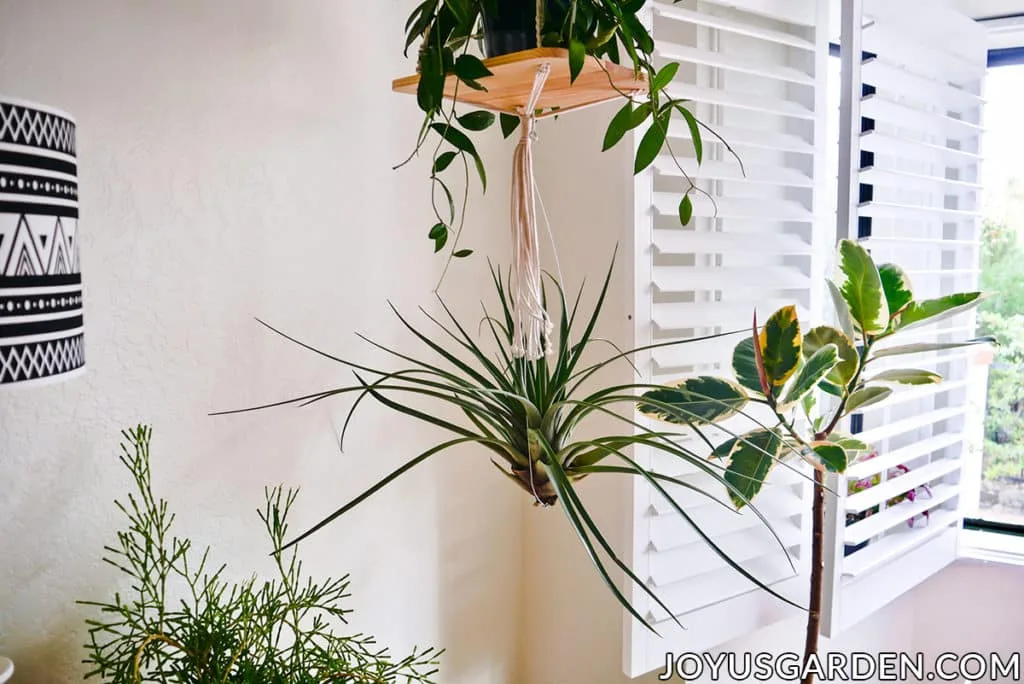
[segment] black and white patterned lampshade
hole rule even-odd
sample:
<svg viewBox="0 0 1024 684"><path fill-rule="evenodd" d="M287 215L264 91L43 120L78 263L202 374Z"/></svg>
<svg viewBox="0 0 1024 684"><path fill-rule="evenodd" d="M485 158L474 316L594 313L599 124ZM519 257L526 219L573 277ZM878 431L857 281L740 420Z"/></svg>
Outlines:
<svg viewBox="0 0 1024 684"><path fill-rule="evenodd" d="M78 195L75 121L70 116L48 107L0 96L0 386L34 384L68 377L84 370L82 284L78 240Z"/></svg>

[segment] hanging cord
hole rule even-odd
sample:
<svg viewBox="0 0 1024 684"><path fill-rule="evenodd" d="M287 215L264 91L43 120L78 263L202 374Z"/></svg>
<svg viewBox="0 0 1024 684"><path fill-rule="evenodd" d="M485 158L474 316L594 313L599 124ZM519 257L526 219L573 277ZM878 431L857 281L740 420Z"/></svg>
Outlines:
<svg viewBox="0 0 1024 684"><path fill-rule="evenodd" d="M521 136L514 153L511 189L511 220L513 251L513 267L511 293L514 309L513 356L535 360L550 352L549 337L553 328L544 306L541 277L539 238L538 234L532 146L535 139L536 105L550 72L550 64L544 63L538 67L531 93L524 109L520 111Z"/></svg>

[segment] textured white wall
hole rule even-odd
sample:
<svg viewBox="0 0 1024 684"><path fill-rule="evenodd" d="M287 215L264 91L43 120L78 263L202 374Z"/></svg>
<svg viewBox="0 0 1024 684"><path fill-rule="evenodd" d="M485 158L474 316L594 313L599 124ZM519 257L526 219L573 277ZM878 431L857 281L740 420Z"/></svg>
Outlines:
<svg viewBox="0 0 1024 684"><path fill-rule="evenodd" d="M390 167L404 157L419 125L414 99L390 93L390 80L412 68L401 56L403 21L415 2L334 0L0 0L0 92L63 107L78 118L88 374L70 383L0 394L0 649L17 662L16 683L45 684L80 680L84 612L74 600L109 597L117 579L99 556L119 522L111 502L129 486L116 458L120 428L142 421L155 424L155 485L179 513L179 531L213 548L238 576L270 570L256 512L264 486L281 482L303 488L292 524L308 525L437 438L439 433L366 406L343 456L334 443L347 403L219 419L205 414L347 382L346 371L269 335L252 320L256 315L338 353L378 360L352 333L366 332L388 343L406 339L385 306L388 297L407 310L427 303L441 267L428 242L427 167L422 163L395 173ZM514 682L516 678L521 505L517 495L478 454L462 452L416 471L305 544L304 556L314 574L353 573L354 630L372 631L399 653L416 643L446 646L444 682ZM488 248L504 239L505 193L497 190L480 208L469 246L481 256L458 264L442 292L463 293L475 321ZM496 189L506 187L509 150L495 137L486 149Z"/></svg>

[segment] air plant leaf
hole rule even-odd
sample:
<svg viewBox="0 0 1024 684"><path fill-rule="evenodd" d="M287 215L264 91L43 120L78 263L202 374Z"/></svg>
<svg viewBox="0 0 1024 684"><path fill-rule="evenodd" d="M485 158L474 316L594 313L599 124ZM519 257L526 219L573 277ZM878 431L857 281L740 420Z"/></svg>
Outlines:
<svg viewBox="0 0 1024 684"><path fill-rule="evenodd" d="M829 442L815 443L812 447L819 460L828 470L841 473L845 471L848 466L848 455L842 446L838 444Z"/></svg>
<svg viewBox="0 0 1024 684"><path fill-rule="evenodd" d="M796 307L791 305L779 309L769 318L759 336L760 345L762 352L764 370L770 384L775 388L781 388L797 369L800 362L802 339Z"/></svg>
<svg viewBox="0 0 1024 684"><path fill-rule="evenodd" d="M838 361L835 367L827 376L832 383L839 386L845 386L854 378L860 365L860 358L852 339L842 331L830 326L818 326L808 331L803 337L802 353L805 359L811 358L819 349L829 344L835 345L838 353Z"/></svg>
<svg viewBox="0 0 1024 684"><path fill-rule="evenodd" d="M914 385L919 385L936 384L942 382L942 376L932 371L917 369L891 369L879 373L867 379L865 382L881 382Z"/></svg>
<svg viewBox="0 0 1024 684"><path fill-rule="evenodd" d="M896 321L895 330L900 331L946 319L969 310L981 303L983 296L981 292L966 292L949 295L939 298L913 302L902 311Z"/></svg>
<svg viewBox="0 0 1024 684"><path fill-rule="evenodd" d="M855 325L861 331L868 335L880 334L889 327L889 309L886 301L880 274L870 255L860 244L852 240L842 240L839 249L840 255L839 270L841 277L838 287L848 307Z"/></svg>
<svg viewBox="0 0 1024 684"><path fill-rule="evenodd" d="M740 439L729 440L727 453L719 453L716 449L716 455L728 459L725 477L744 497L747 501L752 500L761 489L775 462L783 446L782 438L775 432L770 430L756 430L746 434ZM747 504L733 492L729 492L730 498L738 510Z"/></svg>
<svg viewBox="0 0 1024 684"><path fill-rule="evenodd" d="M710 376L702 376L688 379L674 385L645 392L638 407L642 413L671 423L702 425L712 424L733 416L747 404L749 398L742 387L730 381Z"/></svg>
<svg viewBox="0 0 1024 684"><path fill-rule="evenodd" d="M886 263L880 264L878 268L890 317L894 317L913 301L912 287L909 278L903 269L895 264Z"/></svg>
<svg viewBox="0 0 1024 684"><path fill-rule="evenodd" d="M829 343L816 350L803 364L795 376L793 381L788 385L780 403L783 407L794 404L812 391L836 366L839 360L838 349L835 344Z"/></svg>
<svg viewBox="0 0 1024 684"><path fill-rule="evenodd" d="M892 394L893 390L889 387L867 386L859 389L850 394L846 404L845 411L847 414L855 412L855 411L880 402L886 399Z"/></svg>

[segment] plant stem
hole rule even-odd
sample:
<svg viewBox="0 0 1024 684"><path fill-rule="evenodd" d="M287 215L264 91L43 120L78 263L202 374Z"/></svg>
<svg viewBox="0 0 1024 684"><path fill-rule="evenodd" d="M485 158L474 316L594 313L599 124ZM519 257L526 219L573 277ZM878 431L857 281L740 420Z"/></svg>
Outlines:
<svg viewBox="0 0 1024 684"><path fill-rule="evenodd" d="M809 609L806 630L803 662L805 669L812 656L817 654L820 628L824 572L824 547L825 501L824 470L816 468L812 512L812 535ZM802 684L814 684L814 672L809 672L802 680Z"/></svg>

